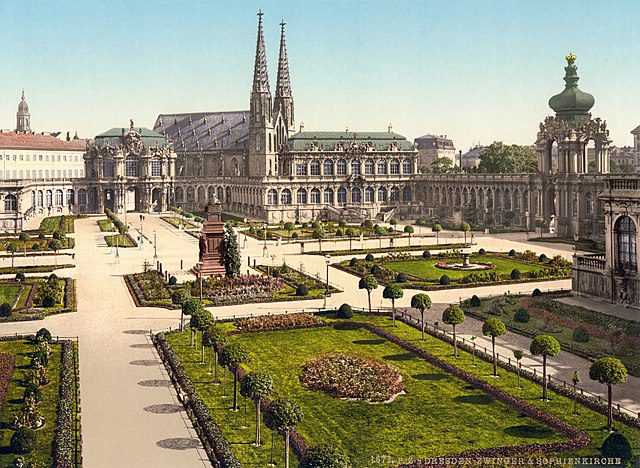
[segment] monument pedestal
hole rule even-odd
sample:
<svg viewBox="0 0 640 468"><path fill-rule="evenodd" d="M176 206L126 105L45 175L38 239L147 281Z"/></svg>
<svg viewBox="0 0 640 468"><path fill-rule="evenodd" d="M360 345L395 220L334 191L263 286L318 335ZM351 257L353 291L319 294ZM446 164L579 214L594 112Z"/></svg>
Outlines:
<svg viewBox="0 0 640 468"><path fill-rule="evenodd" d="M225 275L224 258L224 224L221 220L221 204L211 199L205 208L206 221L204 222L199 240L199 260L201 264L196 269L197 273L205 276L220 275Z"/></svg>

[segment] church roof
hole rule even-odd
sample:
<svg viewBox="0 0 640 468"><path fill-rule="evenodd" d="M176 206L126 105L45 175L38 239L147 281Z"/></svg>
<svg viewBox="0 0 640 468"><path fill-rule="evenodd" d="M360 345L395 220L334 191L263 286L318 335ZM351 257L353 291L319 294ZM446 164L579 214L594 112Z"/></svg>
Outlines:
<svg viewBox="0 0 640 468"><path fill-rule="evenodd" d="M226 149L242 149L248 137L249 129L249 110L245 111L217 112L210 112L175 114L160 114L154 125L155 131L166 136L173 144L176 152L208 151Z"/></svg>
<svg viewBox="0 0 640 468"><path fill-rule="evenodd" d="M61 140L49 134L21 133L1 131L0 134L0 149L20 149L31 150L29 149L44 150L75 151L84 151L86 148L86 140L82 139L75 139L68 141Z"/></svg>
<svg viewBox="0 0 640 468"><path fill-rule="evenodd" d="M101 146L106 144L117 145L121 144L123 135L129 131L129 128L119 127L115 127L96 136L95 141L98 146ZM141 134L143 144L147 146L163 146L167 144L166 138L161 134L147 128L140 127L138 128L133 128L133 130Z"/></svg>
<svg viewBox="0 0 640 468"><path fill-rule="evenodd" d="M324 131L306 131L299 132L288 139L287 144L289 150L296 151L303 151L307 149L311 143L315 140L319 148L331 151L335 149L338 143L342 142L345 149L349 147L350 142L354 140L360 145L370 142L376 150L388 150L391 143L395 142L399 150L410 151L414 149L412 143L406 140L406 137L396 133L390 132L350 132L346 131L342 132Z"/></svg>

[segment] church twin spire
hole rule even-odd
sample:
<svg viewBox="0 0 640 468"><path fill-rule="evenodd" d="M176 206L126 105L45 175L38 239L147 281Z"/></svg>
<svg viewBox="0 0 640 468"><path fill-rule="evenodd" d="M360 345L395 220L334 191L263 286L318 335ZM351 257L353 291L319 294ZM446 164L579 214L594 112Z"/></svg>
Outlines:
<svg viewBox="0 0 640 468"><path fill-rule="evenodd" d="M270 93L265 46L264 41L262 25L262 18L263 14L260 10L258 14L259 19L258 26L258 34L257 41L255 62L253 82L253 86L252 91L255 93Z"/></svg>
<svg viewBox="0 0 640 468"><path fill-rule="evenodd" d="M280 24L281 28L281 34L277 81L276 97L291 97L291 88L289 72L289 68L286 48L285 33L285 26L286 24L283 20Z"/></svg>

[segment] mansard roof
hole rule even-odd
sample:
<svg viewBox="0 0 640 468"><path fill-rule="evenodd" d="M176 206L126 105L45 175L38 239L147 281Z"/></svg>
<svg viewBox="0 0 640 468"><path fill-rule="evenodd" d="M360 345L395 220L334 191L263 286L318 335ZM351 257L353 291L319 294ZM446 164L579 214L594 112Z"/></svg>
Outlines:
<svg viewBox="0 0 640 468"><path fill-rule="evenodd" d="M7 149L42 150L71 151L84 151L86 148L86 140L82 139L75 139L68 141L61 140L49 134L23 133L0 131L0 149Z"/></svg>
<svg viewBox="0 0 640 468"><path fill-rule="evenodd" d="M159 114L153 129L159 133L166 136L173 144L176 152L208 151L226 149L243 149L249 133L249 110L245 111L217 112L210 112L175 114Z"/></svg>
<svg viewBox="0 0 640 468"><path fill-rule="evenodd" d="M361 132L307 131L302 131L290 137L287 142L288 149L291 151L302 151L307 150L315 141L319 149L330 151L335 151L339 143L342 143L344 149L348 149L351 142L355 140L360 145L364 145L370 142L373 148L377 150L388 150L391 143L396 142L398 150L407 151L412 151L414 148L412 143L406 140L406 137L396 133L390 132L369 132L365 131Z"/></svg>
<svg viewBox="0 0 640 468"><path fill-rule="evenodd" d="M143 144L148 147L157 146L164 146L168 144L165 136L147 128L143 127L126 128L122 127L115 127L96 136L95 141L98 146L102 146L106 144L114 145L116 146L122 144L124 135L131 130L140 133Z"/></svg>

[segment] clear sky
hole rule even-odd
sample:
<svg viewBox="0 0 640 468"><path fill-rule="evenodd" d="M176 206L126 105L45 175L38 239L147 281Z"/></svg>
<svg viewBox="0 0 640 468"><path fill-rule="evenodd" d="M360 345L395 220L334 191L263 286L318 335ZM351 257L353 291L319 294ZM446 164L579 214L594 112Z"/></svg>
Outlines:
<svg viewBox="0 0 640 468"><path fill-rule="evenodd" d="M34 130L77 130L81 137L90 137L111 127L127 125L130 118L138 125L151 127L159 113L248 109L255 48L257 9L264 10L265 35L272 91L275 86L280 20L287 21L287 42L297 123L304 122L306 130L385 130L391 122L394 130L412 139L426 133L447 134L462 151L476 141L487 144L495 140L523 144L533 143L540 121L551 112L547 99L563 89L564 56L570 51L577 55L581 89L595 95L593 114L607 120L615 145L631 144L630 130L640 123L640 7L637 1L539 1L371 0L367 1L149 0L70 1L56 0L1 0L0 7L0 128L13 129L21 88L25 88Z"/></svg>

